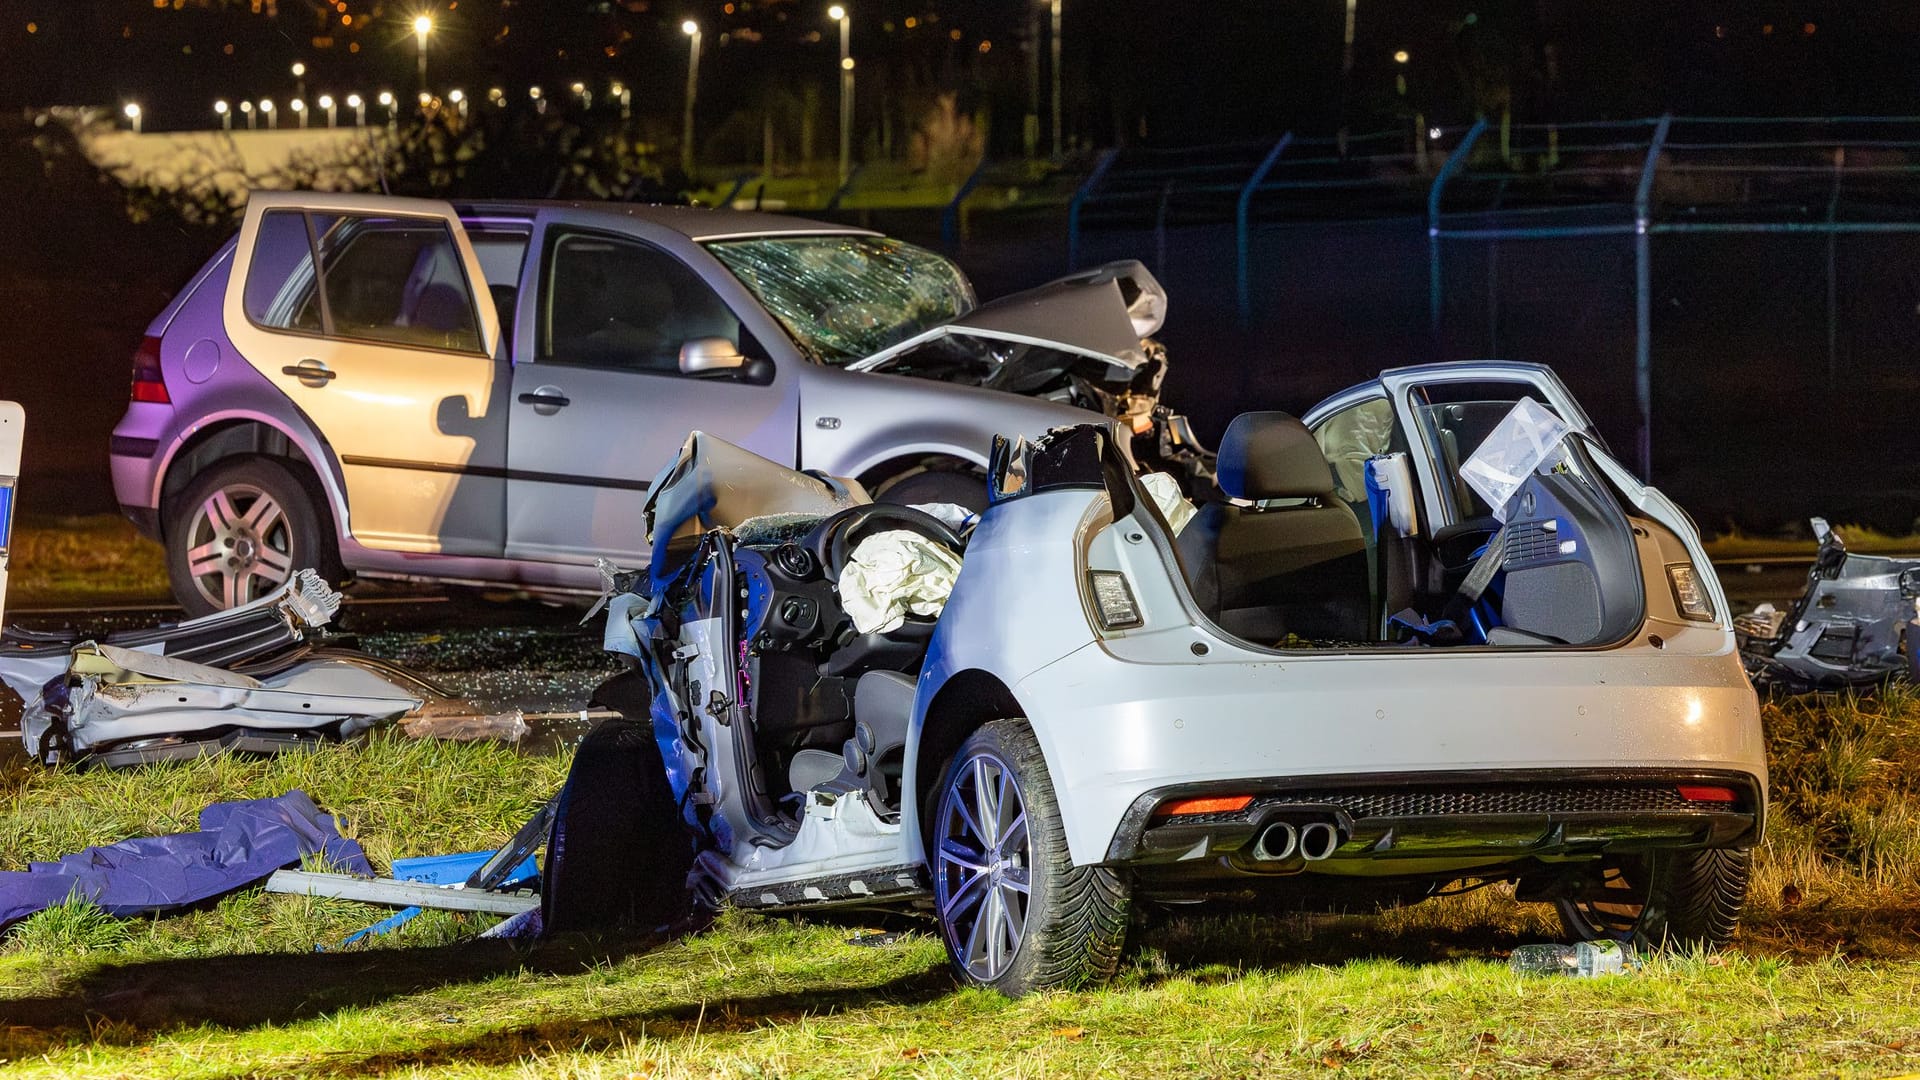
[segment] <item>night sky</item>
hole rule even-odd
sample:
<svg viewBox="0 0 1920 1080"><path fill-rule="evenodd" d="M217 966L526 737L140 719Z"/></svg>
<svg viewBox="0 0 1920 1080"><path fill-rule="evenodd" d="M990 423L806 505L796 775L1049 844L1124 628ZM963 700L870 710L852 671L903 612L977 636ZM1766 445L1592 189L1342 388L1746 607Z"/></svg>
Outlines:
<svg viewBox="0 0 1920 1080"><path fill-rule="evenodd" d="M415 91L413 16L433 15L429 83L439 93L458 86L477 99L495 85L517 102L537 83L552 97L576 81L601 89L616 79L633 88L635 113L671 124L680 106L688 43L678 24L693 17L705 28L700 101L703 129L782 100L832 99L838 39L821 0L169 0L0 0L0 106L142 103L149 129L213 125L212 100L294 96L293 62L307 64L306 95ZM1825 2L1438 2L1360 0L1346 120L1352 127L1381 127L1419 115L1450 124L1511 107L1516 120L1566 120L1658 114L1920 113L1920 5ZM1174 143L1332 130L1341 120L1341 0L1064 0L1065 91L1069 135L1098 144L1139 141ZM1028 100L1028 16L1045 8L1033 0L860 0L851 4L863 118L889 99L949 89L991 115L995 151L1015 150Z"/></svg>

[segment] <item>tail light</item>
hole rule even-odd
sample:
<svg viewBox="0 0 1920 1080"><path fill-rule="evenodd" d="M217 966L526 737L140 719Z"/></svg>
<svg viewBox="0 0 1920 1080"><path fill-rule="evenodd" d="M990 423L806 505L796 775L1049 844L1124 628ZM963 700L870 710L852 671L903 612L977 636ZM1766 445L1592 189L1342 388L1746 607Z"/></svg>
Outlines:
<svg viewBox="0 0 1920 1080"><path fill-rule="evenodd" d="M161 341L159 337L149 336L144 338L133 359L131 399L136 402L171 404L170 396L162 375L160 360Z"/></svg>
<svg viewBox="0 0 1920 1080"><path fill-rule="evenodd" d="M1693 802L1733 803L1737 801L1737 794L1728 787L1708 785L1682 785L1677 788L1678 793L1682 799Z"/></svg>

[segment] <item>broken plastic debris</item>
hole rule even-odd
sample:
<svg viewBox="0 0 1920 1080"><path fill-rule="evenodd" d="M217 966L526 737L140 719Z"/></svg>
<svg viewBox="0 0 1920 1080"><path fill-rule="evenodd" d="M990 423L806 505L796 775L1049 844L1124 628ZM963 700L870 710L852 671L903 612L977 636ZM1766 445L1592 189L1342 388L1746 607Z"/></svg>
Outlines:
<svg viewBox="0 0 1920 1080"><path fill-rule="evenodd" d="M401 721L402 732L411 738L431 738L454 741L469 741L492 739L513 742L525 737L531 730L521 710L516 709L507 712L488 714L469 712L425 712Z"/></svg>
<svg viewBox="0 0 1920 1080"><path fill-rule="evenodd" d="M838 584L843 607L859 633L885 633L899 628L907 614L929 617L939 616L961 568L961 559L944 545L908 530L889 530L867 537L857 545L839 575Z"/></svg>
<svg viewBox="0 0 1920 1080"><path fill-rule="evenodd" d="M1496 518L1505 522L1508 502L1529 476L1553 455L1570 429L1565 422L1551 411L1530 397L1522 397L1460 468L1460 476L1484 499Z"/></svg>

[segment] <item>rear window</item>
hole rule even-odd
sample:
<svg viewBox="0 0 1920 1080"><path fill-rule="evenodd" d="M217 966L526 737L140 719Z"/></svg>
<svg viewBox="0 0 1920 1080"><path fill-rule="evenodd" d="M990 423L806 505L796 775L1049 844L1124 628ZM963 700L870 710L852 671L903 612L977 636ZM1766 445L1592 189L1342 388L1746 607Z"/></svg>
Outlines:
<svg viewBox="0 0 1920 1080"><path fill-rule="evenodd" d="M446 223L432 218L311 213L292 210L268 212L262 219L243 294L247 317L264 328L319 334L328 337L470 353L483 351L477 314L460 252Z"/></svg>

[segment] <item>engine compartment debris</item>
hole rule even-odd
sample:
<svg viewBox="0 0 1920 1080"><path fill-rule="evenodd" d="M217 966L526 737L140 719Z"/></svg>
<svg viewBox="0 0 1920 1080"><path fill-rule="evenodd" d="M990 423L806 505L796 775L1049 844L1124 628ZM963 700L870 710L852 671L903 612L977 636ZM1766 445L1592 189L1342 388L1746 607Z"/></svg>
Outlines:
<svg viewBox="0 0 1920 1080"><path fill-rule="evenodd" d="M1920 560L1852 554L1823 517L1810 520L1820 546L1803 595L1784 613L1768 605L1735 618L1734 625L1744 665L1757 686L1799 692L1871 685L1901 674L1920 681Z"/></svg>

